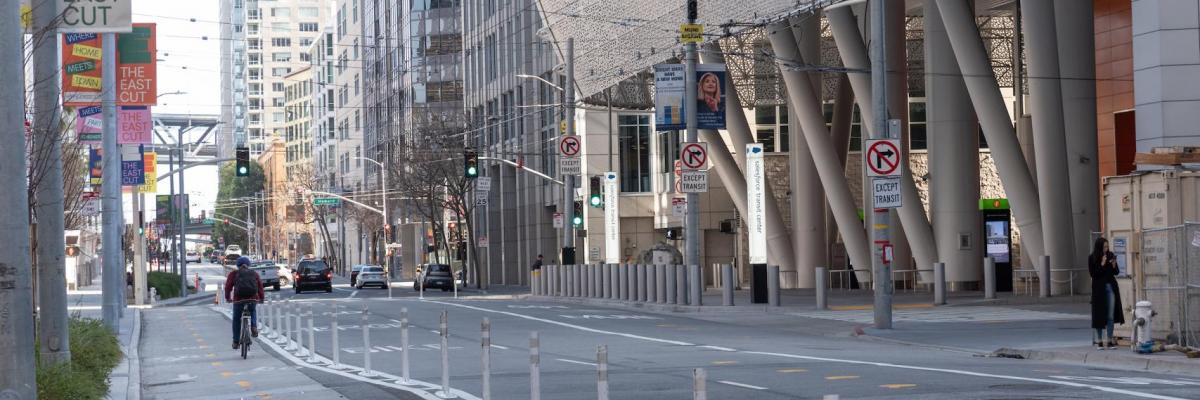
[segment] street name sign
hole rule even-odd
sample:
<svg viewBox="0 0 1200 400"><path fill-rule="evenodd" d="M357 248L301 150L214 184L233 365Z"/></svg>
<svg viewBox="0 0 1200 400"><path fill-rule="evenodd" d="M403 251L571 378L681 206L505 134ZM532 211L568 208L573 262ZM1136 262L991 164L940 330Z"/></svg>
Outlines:
<svg viewBox="0 0 1200 400"><path fill-rule="evenodd" d="M708 173L705 171L684 171L680 178L680 189L682 193L706 193L708 190Z"/></svg>
<svg viewBox="0 0 1200 400"><path fill-rule="evenodd" d="M873 199L873 208L898 208L902 206L902 199L900 178L893 178L882 177L878 178L872 178L872 188L871 192Z"/></svg>
<svg viewBox="0 0 1200 400"><path fill-rule="evenodd" d="M767 264L767 257L765 223L765 168L764 151L761 143L747 144L746 153L747 203L747 219L749 239L749 256L751 264Z"/></svg>
<svg viewBox="0 0 1200 400"><path fill-rule="evenodd" d="M875 177L897 177L902 174L900 144L898 139L873 139L867 141L866 163L868 176Z"/></svg>
<svg viewBox="0 0 1200 400"><path fill-rule="evenodd" d="M313 205L339 205L341 201L340 199L333 197L327 197L323 198L313 198Z"/></svg>

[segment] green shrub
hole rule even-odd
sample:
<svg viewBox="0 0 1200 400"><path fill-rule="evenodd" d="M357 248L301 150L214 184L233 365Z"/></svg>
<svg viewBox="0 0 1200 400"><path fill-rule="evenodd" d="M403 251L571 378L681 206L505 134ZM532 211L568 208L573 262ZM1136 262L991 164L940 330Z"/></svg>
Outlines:
<svg viewBox="0 0 1200 400"><path fill-rule="evenodd" d="M72 317L69 322L71 362L50 366L43 366L39 364L36 375L39 399L100 399L106 397L109 388L108 375L119 363L123 356L118 340L104 325L101 320Z"/></svg>
<svg viewBox="0 0 1200 400"><path fill-rule="evenodd" d="M177 274L165 272L154 271L147 274L147 281L150 288L155 288L161 300L180 296L180 276Z"/></svg>

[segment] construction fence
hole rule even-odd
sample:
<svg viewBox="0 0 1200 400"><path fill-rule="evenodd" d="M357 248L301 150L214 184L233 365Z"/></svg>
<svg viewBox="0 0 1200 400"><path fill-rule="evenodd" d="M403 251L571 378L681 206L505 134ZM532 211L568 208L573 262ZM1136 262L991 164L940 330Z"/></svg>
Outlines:
<svg viewBox="0 0 1200 400"><path fill-rule="evenodd" d="M1157 314L1153 320L1152 329L1154 337L1168 342L1192 346L1200 346L1200 223L1188 223L1166 228L1143 230L1139 240L1133 240L1128 253L1138 260L1135 265L1121 265L1123 273L1128 274L1133 284L1134 299L1126 301L1126 307L1130 308L1139 300L1149 300ZM1122 243L1114 243L1114 250L1120 255Z"/></svg>

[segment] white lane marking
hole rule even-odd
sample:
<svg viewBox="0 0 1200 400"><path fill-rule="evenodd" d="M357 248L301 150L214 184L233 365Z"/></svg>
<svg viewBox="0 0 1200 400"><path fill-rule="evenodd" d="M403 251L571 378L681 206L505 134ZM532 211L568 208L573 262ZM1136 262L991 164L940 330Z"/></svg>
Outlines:
<svg viewBox="0 0 1200 400"><path fill-rule="evenodd" d="M283 350L281 346L269 340L258 340L259 344L271 347L276 354L283 357L295 365L341 376L363 382L392 388L412 393L425 400L443 400L447 398L436 394L441 392L441 384L434 384L410 378L407 385L402 383L402 378L376 370L371 371L377 375L373 378L360 376L363 368L345 364L340 365L345 370L337 370L325 367L332 364L331 360L318 354L316 358L319 364L311 364L304 361L288 352ZM451 394L463 400L481 400L480 398L459 389L451 388ZM211 307L210 309L231 319L233 310L221 307Z"/></svg>
<svg viewBox="0 0 1200 400"><path fill-rule="evenodd" d="M352 298L356 297L356 295L360 292L356 291L354 291L346 298Z"/></svg>
<svg viewBox="0 0 1200 400"><path fill-rule="evenodd" d="M502 350L509 350L509 348L508 347L494 344L492 344L491 347L494 348Z"/></svg>
<svg viewBox="0 0 1200 400"><path fill-rule="evenodd" d="M568 363L570 363L589 366L596 366L596 364L587 362L573 360L567 359L558 358L556 360Z"/></svg>
<svg viewBox="0 0 1200 400"><path fill-rule="evenodd" d="M952 374L999 379L1044 383L1065 386L1090 389L1144 398L1164 400L1187 400L1181 398L1094 385L1085 384L1067 381L993 374L942 368L923 367L908 365L832 358L796 355L792 354L767 352L745 351L744 353L806 360L832 362L883 367Z"/></svg>
<svg viewBox="0 0 1200 400"><path fill-rule="evenodd" d="M535 317L512 312L495 310L455 303L430 300L426 300L423 302L460 307L485 312L500 314L569 328L599 334L618 336L634 339L681 346L694 346L694 344L686 342L673 340L649 337L626 333L602 330L567 323L548 319Z"/></svg>
<svg viewBox="0 0 1200 400"><path fill-rule="evenodd" d="M708 345L703 345L705 346L699 346L700 348L704 348L721 351L732 352L736 352L737 350L735 349L724 347Z"/></svg>
<svg viewBox="0 0 1200 400"><path fill-rule="evenodd" d="M760 390L765 390L768 388L751 385L730 381L719 380L718 383L720 383L732 386L745 388L749 389Z"/></svg>

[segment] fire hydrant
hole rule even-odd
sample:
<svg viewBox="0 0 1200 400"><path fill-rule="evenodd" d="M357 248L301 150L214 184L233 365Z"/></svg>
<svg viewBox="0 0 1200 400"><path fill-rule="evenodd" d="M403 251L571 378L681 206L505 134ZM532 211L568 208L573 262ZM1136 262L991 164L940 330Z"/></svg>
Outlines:
<svg viewBox="0 0 1200 400"><path fill-rule="evenodd" d="M1154 345L1151 333L1152 319L1157 313L1153 310L1151 301L1142 300L1135 303L1134 316L1134 333L1133 338L1134 346L1134 350L1139 353L1151 353Z"/></svg>

